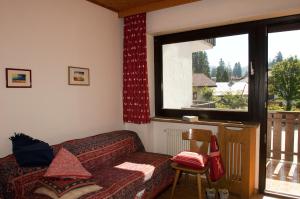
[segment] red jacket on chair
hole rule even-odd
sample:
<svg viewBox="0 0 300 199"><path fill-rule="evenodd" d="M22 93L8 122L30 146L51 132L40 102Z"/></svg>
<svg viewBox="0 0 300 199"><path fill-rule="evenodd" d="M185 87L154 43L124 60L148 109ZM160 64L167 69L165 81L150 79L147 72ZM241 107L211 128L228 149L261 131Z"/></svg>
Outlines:
<svg viewBox="0 0 300 199"><path fill-rule="evenodd" d="M217 139L218 138L214 135L211 136L210 149L210 158L209 156L210 162L210 177L211 181L216 181L223 177L225 175L225 171L218 145Z"/></svg>

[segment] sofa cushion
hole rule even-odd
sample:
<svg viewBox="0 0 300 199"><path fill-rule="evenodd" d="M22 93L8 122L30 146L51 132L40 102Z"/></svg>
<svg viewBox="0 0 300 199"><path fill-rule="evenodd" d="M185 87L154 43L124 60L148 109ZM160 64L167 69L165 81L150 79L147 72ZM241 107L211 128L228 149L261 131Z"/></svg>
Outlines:
<svg viewBox="0 0 300 199"><path fill-rule="evenodd" d="M183 151L178 154L171 159L173 161L186 166L197 169L201 169L205 167L207 163L208 159L207 155L200 154L195 152Z"/></svg>
<svg viewBox="0 0 300 199"><path fill-rule="evenodd" d="M35 194L36 193L47 196L53 199L77 199L89 193L95 192L96 191L101 190L101 187L97 185L90 185L82 187L81 187L74 189L63 195L59 197L56 194L56 193L49 189L45 187L41 187L35 190Z"/></svg>
<svg viewBox="0 0 300 199"><path fill-rule="evenodd" d="M45 177L65 178L82 179L87 179L92 177L91 173L86 170L79 161L76 156L75 156L67 150L63 148L61 148L53 160L44 176Z"/></svg>
<svg viewBox="0 0 300 199"><path fill-rule="evenodd" d="M14 155L18 163L21 167L31 167L44 166L48 166L51 162L54 156L53 154L53 150L49 145L49 144L37 139L35 139L29 136L22 133L19 134L15 133L15 135L9 138L12 142Z"/></svg>
<svg viewBox="0 0 300 199"><path fill-rule="evenodd" d="M95 185L95 180L93 179L64 179L52 178L54 179L48 178L43 178L38 181L37 186L44 187L46 187L52 191L58 196L60 197L70 191L77 188L82 187L89 185Z"/></svg>

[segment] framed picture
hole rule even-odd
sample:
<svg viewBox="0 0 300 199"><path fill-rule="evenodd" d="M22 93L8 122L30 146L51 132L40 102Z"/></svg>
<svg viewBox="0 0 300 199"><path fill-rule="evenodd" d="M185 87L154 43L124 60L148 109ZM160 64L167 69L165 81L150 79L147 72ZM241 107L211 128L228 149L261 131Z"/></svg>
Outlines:
<svg viewBox="0 0 300 199"><path fill-rule="evenodd" d="M86 86L90 85L89 73L89 69L88 68L84 68L76 67L69 66L68 69L69 85L81 85Z"/></svg>
<svg viewBox="0 0 300 199"><path fill-rule="evenodd" d="M6 87L9 88L30 88L32 87L31 70L25 69L24 69L6 68Z"/></svg>

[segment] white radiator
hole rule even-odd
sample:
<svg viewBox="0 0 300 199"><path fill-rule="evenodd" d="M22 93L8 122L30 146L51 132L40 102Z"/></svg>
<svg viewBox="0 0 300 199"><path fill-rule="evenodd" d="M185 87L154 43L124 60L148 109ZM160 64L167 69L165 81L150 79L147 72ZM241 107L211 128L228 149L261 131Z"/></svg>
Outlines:
<svg viewBox="0 0 300 199"><path fill-rule="evenodd" d="M190 150L189 141L185 140L182 140L182 132L187 131L187 129L173 129L167 128L169 129L164 129L165 134L166 132L167 150L167 154L174 156L175 155L182 151Z"/></svg>

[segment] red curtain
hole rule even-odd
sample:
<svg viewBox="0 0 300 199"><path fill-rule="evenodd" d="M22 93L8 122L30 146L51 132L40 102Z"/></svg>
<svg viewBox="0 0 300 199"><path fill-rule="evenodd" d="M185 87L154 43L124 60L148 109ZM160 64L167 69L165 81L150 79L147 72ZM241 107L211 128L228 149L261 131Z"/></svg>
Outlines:
<svg viewBox="0 0 300 199"><path fill-rule="evenodd" d="M146 34L146 13L129 16L124 18L124 38L123 61L123 118L124 122L135 123L139 124L144 123L149 123L150 119L149 100L148 84L147 63L146 35Z"/></svg>

